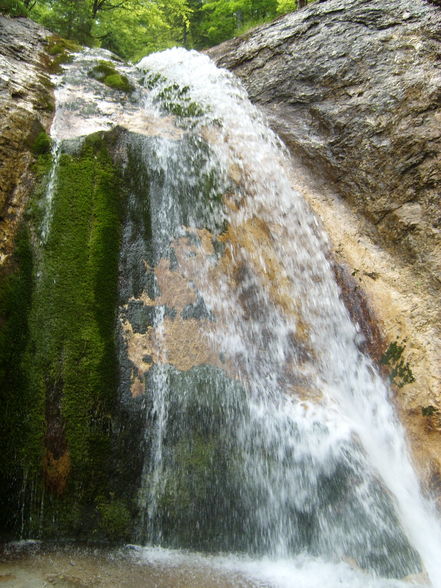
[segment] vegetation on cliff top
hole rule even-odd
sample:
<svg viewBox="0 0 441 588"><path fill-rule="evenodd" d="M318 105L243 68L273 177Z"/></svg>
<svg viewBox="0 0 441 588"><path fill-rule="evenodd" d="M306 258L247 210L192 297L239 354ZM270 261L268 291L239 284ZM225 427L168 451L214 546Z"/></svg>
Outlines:
<svg viewBox="0 0 441 588"><path fill-rule="evenodd" d="M305 6L309 0L140 0L77 0L0 0L0 11L16 16L27 15L60 35L86 45L104 47L125 58L136 60L151 52L178 45L199 49L210 47L232 37L243 33L252 27L271 20L277 16Z"/></svg>

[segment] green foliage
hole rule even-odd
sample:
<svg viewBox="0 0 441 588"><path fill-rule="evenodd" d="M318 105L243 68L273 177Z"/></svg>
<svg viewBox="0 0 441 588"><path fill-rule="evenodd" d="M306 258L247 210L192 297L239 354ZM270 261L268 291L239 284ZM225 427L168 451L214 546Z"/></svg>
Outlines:
<svg viewBox="0 0 441 588"><path fill-rule="evenodd" d="M140 2L136 0L126 0L122 2L109 0L62 0L56 3L49 0L38 0L31 12L31 17L63 37L75 40L84 45L104 47L127 59L138 59L148 53L184 43L184 38L189 27L191 11L186 0L152 0L148 2Z"/></svg>
<svg viewBox="0 0 441 588"><path fill-rule="evenodd" d="M203 17L199 26L200 42L203 46L210 46L221 42L245 31L256 24L270 20L276 16L277 12L277 0L211 0L202 4L201 9L203 13Z"/></svg>
<svg viewBox="0 0 441 588"><path fill-rule="evenodd" d="M301 7L298 0L277 0L277 13L280 14L286 14L290 12L294 11ZM308 4L314 1L315 0L305 0L304 5Z"/></svg>
<svg viewBox="0 0 441 588"><path fill-rule="evenodd" d="M127 59L137 60L149 53L185 43L184 38L189 25L190 10L186 0L156 0L141 3L130 0L114 11L103 11L93 27L93 34L99 41L101 46L110 50Z"/></svg>
<svg viewBox="0 0 441 588"><path fill-rule="evenodd" d="M295 10L297 7L297 0L277 0L277 13L280 14L285 14Z"/></svg>
<svg viewBox="0 0 441 588"><path fill-rule="evenodd" d="M28 12L27 8L25 4L22 0L0 0L0 14L4 14L9 15L13 17L24 17L28 16Z"/></svg>
<svg viewBox="0 0 441 588"><path fill-rule="evenodd" d="M392 382L400 388L407 384L415 381L412 370L408 362L405 362L402 356L405 349L405 340L401 344L396 340L390 344L385 352L380 359L380 363L389 367L390 368L390 372L389 376Z"/></svg>
<svg viewBox="0 0 441 588"><path fill-rule="evenodd" d="M55 33L63 38L73 40L83 45L95 45L91 30L93 25L89 4L87 0L63 0L56 2L49 0L37 0L30 13L31 17Z"/></svg>
<svg viewBox="0 0 441 588"><path fill-rule="evenodd" d="M126 59L137 60L149 53L178 45L188 47L205 48L247 31L251 27L268 21L279 15L298 8L298 0L151 0L147 2L136 0L62 0L55 2L51 0L37 0L31 11L31 16L36 20L63 37L74 39L84 45L104 47ZM22 0L0 0L4 3L18 4Z"/></svg>

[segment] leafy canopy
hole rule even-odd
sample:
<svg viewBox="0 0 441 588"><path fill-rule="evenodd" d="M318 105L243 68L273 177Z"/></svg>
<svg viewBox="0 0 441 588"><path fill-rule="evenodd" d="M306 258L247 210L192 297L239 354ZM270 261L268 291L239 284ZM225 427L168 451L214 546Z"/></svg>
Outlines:
<svg viewBox="0 0 441 588"><path fill-rule="evenodd" d="M214 45L244 32L254 26L271 20L277 16L296 9L305 4L307 0L0 0L0 12L5 12L14 16L26 14L61 36L89 46L98 46L106 48L126 59L137 60L148 53L179 45L189 48L203 49Z"/></svg>

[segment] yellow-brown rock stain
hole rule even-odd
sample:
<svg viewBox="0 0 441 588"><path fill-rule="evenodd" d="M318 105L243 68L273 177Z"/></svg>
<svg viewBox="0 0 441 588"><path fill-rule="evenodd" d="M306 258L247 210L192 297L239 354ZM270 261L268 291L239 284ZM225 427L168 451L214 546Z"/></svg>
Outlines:
<svg viewBox="0 0 441 588"><path fill-rule="evenodd" d="M71 468L71 461L69 452L66 450L58 459L50 450L46 450L46 453L43 459L43 469L45 482L46 486L50 491L59 496L63 494L66 488Z"/></svg>

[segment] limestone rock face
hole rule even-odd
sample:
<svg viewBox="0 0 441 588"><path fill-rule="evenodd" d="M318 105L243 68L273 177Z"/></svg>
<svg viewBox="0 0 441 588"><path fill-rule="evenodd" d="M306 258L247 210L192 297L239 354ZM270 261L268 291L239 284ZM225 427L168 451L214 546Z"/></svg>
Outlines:
<svg viewBox="0 0 441 588"><path fill-rule="evenodd" d="M399 248L401 254L424 270L441 271L441 257L433 255L441 237L441 221L439 209L439 190L441 182L440 156L441 152L440 129L441 71L439 67L441 24L439 9L421 0L331 0L287 16L250 34L248 38L235 39L209 51L218 64L229 68L243 80L253 101L265 106L286 142L316 165L325 166L337 181L341 194L375 225L379 241Z"/></svg>
<svg viewBox="0 0 441 588"><path fill-rule="evenodd" d="M408 428L415 452L433 486L440 494L441 424L438 411L441 407L441 345L440 322L441 244L440 190L441 182L441 14L439 6L422 0L329 0L288 15L210 50L209 54L219 65L228 68L241 78L252 100L264 108L274 129L280 134L292 153L296 169L295 183L299 184L321 219L332 240L336 260L352 273L353 285L342 287L343 293L356 289L364 291L377 316L384 340L383 349L376 350L378 357L392 341L407 341L403 356L412 369L415 381L395 390L398 408ZM422 415L426 406L433 406L435 411L431 417Z"/></svg>
<svg viewBox="0 0 441 588"><path fill-rule="evenodd" d="M13 19L0 15L0 266L7 258L11 249L11 242L32 184L32 174L30 168L33 159L31 151L34 142L40 132L48 128L52 116L53 102L51 84L43 60L44 41L50 33L32 21L23 18Z"/></svg>

